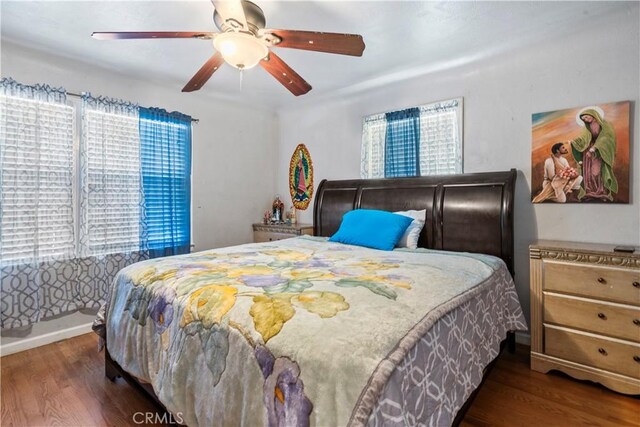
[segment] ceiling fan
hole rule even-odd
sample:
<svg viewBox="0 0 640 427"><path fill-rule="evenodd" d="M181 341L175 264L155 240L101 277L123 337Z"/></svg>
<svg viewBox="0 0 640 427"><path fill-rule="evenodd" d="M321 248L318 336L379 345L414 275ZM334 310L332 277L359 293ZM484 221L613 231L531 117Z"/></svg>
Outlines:
<svg viewBox="0 0 640 427"><path fill-rule="evenodd" d="M212 40L216 52L198 71L181 91L188 92L199 90L219 68L225 62L238 69L245 70L259 65L296 96L306 94L312 87L269 48L276 47L289 48L355 56L362 56L365 46L361 35L289 30L279 30L265 29L266 20L262 9L249 0L211 0L215 8L213 19L220 32L93 32L92 37L103 40L132 39L191 38L195 39Z"/></svg>

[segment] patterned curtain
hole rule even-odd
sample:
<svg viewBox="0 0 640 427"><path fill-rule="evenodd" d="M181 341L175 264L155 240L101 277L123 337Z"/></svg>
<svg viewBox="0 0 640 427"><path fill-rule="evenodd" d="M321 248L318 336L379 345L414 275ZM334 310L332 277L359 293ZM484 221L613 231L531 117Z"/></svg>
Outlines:
<svg viewBox="0 0 640 427"><path fill-rule="evenodd" d="M420 108L411 108L409 109L387 113L385 115L387 123L385 146L385 177L395 177L420 176L420 162L419 158L420 150Z"/></svg>
<svg viewBox="0 0 640 427"><path fill-rule="evenodd" d="M80 172L79 271L79 300L84 308L98 308L104 300L116 274L123 267L149 257L145 250L144 201L142 189L138 106L127 102L101 97L95 98L85 93L82 98L82 132L80 148Z"/></svg>
<svg viewBox="0 0 640 427"><path fill-rule="evenodd" d="M177 112L170 113L159 108L139 108L140 119L139 124L141 149L142 179L146 218L146 243L150 257L156 257L188 253L190 249L190 204L191 154L191 117Z"/></svg>
<svg viewBox="0 0 640 427"><path fill-rule="evenodd" d="M1 79L0 84L0 236L1 309L0 328L12 328L29 325L42 319L78 309L77 266L75 258L76 233L74 223L74 202L73 185L74 179L73 144L74 110L67 104L66 91L45 85L26 86L9 79Z"/></svg>

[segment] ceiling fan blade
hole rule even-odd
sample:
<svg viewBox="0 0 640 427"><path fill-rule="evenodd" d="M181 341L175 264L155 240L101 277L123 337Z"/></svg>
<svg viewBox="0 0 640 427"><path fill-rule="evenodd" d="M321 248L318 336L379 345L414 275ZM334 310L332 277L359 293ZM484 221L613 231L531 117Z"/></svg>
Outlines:
<svg viewBox="0 0 640 427"><path fill-rule="evenodd" d="M249 30L244 9L241 0L211 0L214 6L216 11L222 19L222 21L235 30L249 31Z"/></svg>
<svg viewBox="0 0 640 427"><path fill-rule="evenodd" d="M312 88L309 84L274 53L270 52L268 57L260 61L260 65L290 91L296 96L304 95L312 89Z"/></svg>
<svg viewBox="0 0 640 427"><path fill-rule="evenodd" d="M365 46L362 35L350 34L330 33L292 30L265 30L264 33L277 36L281 41L273 46L276 47L290 48L322 52L337 54L356 56L362 56Z"/></svg>
<svg viewBox="0 0 640 427"><path fill-rule="evenodd" d="M91 34L94 39L104 40L133 39L174 38L184 38L207 39L213 39L217 33L211 32L95 32Z"/></svg>
<svg viewBox="0 0 640 427"><path fill-rule="evenodd" d="M182 90L182 92L190 92L198 90L208 81L215 71L217 71L224 62L222 55L218 52L216 52L198 71L192 78L185 86Z"/></svg>

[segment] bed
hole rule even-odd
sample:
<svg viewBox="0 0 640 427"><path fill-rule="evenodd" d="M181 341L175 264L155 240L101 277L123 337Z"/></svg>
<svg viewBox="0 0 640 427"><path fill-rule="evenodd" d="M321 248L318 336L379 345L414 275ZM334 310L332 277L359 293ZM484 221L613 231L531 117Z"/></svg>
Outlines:
<svg viewBox="0 0 640 427"><path fill-rule="evenodd" d="M120 271L107 302L105 368L109 378L121 375L150 394L186 425L352 425L449 425L457 423L508 333L527 329L513 284L513 196L516 175L514 171L400 179L321 181L314 206L314 236L245 245L137 263ZM394 211L426 209L426 222L416 250L381 251L328 242L346 212L360 208Z"/></svg>

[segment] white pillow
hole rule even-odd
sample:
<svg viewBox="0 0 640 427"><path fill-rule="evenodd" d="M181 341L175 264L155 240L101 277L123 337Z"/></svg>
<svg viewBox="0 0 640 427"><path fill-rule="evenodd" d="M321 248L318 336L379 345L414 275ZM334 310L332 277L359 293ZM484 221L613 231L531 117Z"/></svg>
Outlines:
<svg viewBox="0 0 640 427"><path fill-rule="evenodd" d="M416 210L398 211L393 213L409 217L415 220L419 220L423 222L423 224L426 220L426 209L422 209L424 210Z"/></svg>
<svg viewBox="0 0 640 427"><path fill-rule="evenodd" d="M402 248L417 249L421 231L425 224L426 214L426 210L411 210L407 211L399 211L394 213L412 218L414 219L396 245L396 247Z"/></svg>

